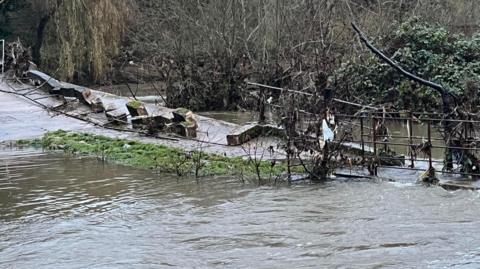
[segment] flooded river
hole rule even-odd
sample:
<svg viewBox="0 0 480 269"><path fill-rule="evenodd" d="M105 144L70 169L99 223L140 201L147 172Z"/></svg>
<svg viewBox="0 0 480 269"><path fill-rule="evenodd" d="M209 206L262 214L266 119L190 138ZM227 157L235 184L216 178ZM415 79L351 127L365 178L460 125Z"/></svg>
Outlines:
<svg viewBox="0 0 480 269"><path fill-rule="evenodd" d="M285 268L480 268L480 196L478 192L464 191L448 192L439 188L426 188L414 184L415 178L405 178L401 183L366 181L340 181L315 185L303 183L288 187L258 187L242 185L237 179L205 178L199 185L193 181L100 162L90 159L69 158L61 154L48 154L30 150L2 150L0 154L0 268Z"/></svg>

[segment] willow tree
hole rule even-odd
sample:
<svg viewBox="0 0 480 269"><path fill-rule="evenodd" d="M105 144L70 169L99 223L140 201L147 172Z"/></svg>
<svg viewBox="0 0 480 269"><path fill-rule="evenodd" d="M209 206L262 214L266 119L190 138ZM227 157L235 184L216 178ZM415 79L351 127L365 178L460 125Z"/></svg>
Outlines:
<svg viewBox="0 0 480 269"><path fill-rule="evenodd" d="M119 53L123 34L131 8L128 0L33 0L43 15L39 22L37 30L37 42L34 48L34 57L37 50L41 66L63 80L83 80L87 79L91 82L98 82L105 79L111 66L112 58Z"/></svg>

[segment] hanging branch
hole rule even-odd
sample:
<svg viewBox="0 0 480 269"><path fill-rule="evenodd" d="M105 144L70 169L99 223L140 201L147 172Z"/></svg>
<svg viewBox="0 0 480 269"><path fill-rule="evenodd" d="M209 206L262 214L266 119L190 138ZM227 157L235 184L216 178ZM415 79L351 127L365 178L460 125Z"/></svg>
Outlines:
<svg viewBox="0 0 480 269"><path fill-rule="evenodd" d="M353 28L358 35L360 39L367 47L370 51L379 57L384 61L403 75L414 81L431 88L435 90L440 93L445 105L448 97L452 98L456 105L456 96L452 93L447 90L439 84L426 80L415 75L407 71L400 66L391 59L389 58L383 53L374 46L372 44L366 37L356 24L352 22L351 24ZM451 100L447 101L450 102Z"/></svg>
<svg viewBox="0 0 480 269"><path fill-rule="evenodd" d="M137 99L135 94L131 88L128 82L125 82L125 84L130 92L133 98L138 101L138 99Z"/></svg>
<svg viewBox="0 0 480 269"><path fill-rule="evenodd" d="M452 93L439 84L423 79L405 70L372 45L372 44L365 36L355 23L352 22L352 26L362 42L376 55L392 67L408 78L423 85L427 86L435 90L441 94L443 108L444 118L448 120L452 118L457 110L458 103L456 95ZM449 121L443 121L443 132L446 145L452 146L452 137L455 137L454 128L453 124ZM445 152L445 158L444 169L450 170L453 169L453 155L451 149L447 149Z"/></svg>

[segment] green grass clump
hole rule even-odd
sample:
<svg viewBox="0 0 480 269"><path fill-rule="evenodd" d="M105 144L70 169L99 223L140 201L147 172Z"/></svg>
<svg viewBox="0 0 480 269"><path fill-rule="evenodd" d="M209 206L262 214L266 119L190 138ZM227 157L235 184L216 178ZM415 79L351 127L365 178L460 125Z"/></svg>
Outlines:
<svg viewBox="0 0 480 269"><path fill-rule="evenodd" d="M128 102L128 106L129 106L134 109L136 109L140 108L143 104L142 102L135 100Z"/></svg>
<svg viewBox="0 0 480 269"><path fill-rule="evenodd" d="M238 157L231 158L199 151L188 152L184 150L160 145L139 142L88 134L67 132L63 131L47 133L42 140L42 144L45 149L52 150L62 150L68 153L79 155L94 156L106 160L121 164L144 168L155 169L161 172L174 173L181 175L194 175L196 168L201 167L199 170L201 176L230 175L255 175L255 167L253 163L245 159ZM286 171L286 165L279 163L272 166L271 161L261 161L260 166L260 171L262 176L276 176L280 175Z"/></svg>
<svg viewBox="0 0 480 269"><path fill-rule="evenodd" d="M21 146L19 147L26 146L33 147L37 148L42 146L42 140L40 139L35 139L31 140L19 140L15 141L17 146Z"/></svg>

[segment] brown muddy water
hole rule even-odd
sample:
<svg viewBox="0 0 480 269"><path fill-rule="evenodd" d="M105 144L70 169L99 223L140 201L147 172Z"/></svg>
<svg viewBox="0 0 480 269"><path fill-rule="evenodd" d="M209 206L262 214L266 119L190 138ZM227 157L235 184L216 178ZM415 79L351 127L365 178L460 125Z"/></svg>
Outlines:
<svg viewBox="0 0 480 269"><path fill-rule="evenodd" d="M258 187L241 184L238 179L205 178L198 184L194 181L101 162L91 159L82 159L31 150L5 149L0 152L0 268L279 268L480 268L480 196L478 192L464 191L449 192L437 187L427 188L414 184L416 178L404 177L400 183L379 181L352 181L342 180L316 185L301 183L288 187Z"/></svg>

